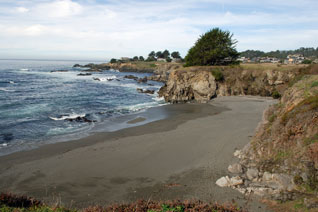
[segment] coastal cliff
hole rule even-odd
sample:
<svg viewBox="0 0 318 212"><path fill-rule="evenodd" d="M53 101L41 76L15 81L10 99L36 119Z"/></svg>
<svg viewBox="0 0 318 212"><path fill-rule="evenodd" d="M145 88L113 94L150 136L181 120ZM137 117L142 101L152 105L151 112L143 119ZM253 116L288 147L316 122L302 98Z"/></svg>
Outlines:
<svg viewBox="0 0 318 212"><path fill-rule="evenodd" d="M166 85L161 88L159 92L160 96L164 97L167 102L176 103L182 103L188 101L207 102L212 98L218 96L248 95L267 96L274 96L279 97L285 90L289 81L302 73L302 69L298 67L294 67L286 70L278 67L271 68L265 67L260 68L261 66L256 68L250 67L235 66L233 67L192 67L176 69L171 72Z"/></svg>
<svg viewBox="0 0 318 212"><path fill-rule="evenodd" d="M263 197L272 199L289 204L288 201L298 204L300 208L305 210L318 207L318 200L316 196L318 189L318 81L318 65L308 67L299 72L297 76L290 81L279 102L265 110L263 116L263 120L259 125L255 134L248 145L241 150L236 151L233 155L239 158L239 162L229 166L228 170L233 177L226 176L219 179L216 184L222 187L231 187L244 194L248 194L253 193Z"/></svg>

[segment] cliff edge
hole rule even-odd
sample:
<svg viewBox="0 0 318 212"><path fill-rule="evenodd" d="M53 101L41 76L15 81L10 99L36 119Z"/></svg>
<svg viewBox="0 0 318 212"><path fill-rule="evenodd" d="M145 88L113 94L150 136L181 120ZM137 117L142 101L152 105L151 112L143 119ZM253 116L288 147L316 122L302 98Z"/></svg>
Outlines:
<svg viewBox="0 0 318 212"><path fill-rule="evenodd" d="M160 89L159 94L161 96L168 102L175 103L183 103L188 101L205 102L217 96L247 95L268 96L273 96L278 98L284 92L287 87L289 82L297 76L301 75L306 68L297 66L289 67L280 67L275 65L270 67L259 65L253 66L214 67L191 67L175 69L170 74L165 86Z"/></svg>

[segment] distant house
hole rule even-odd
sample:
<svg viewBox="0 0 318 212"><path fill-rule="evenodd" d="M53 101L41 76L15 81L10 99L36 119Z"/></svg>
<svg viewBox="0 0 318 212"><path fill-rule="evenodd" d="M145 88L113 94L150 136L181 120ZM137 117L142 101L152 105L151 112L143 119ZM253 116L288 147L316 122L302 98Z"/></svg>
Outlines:
<svg viewBox="0 0 318 212"><path fill-rule="evenodd" d="M157 61L160 62L167 62L165 58L158 58Z"/></svg>
<svg viewBox="0 0 318 212"><path fill-rule="evenodd" d="M287 64L298 64L302 63L305 59L305 58L303 55L299 54L295 54L293 55L288 55L287 58L284 63Z"/></svg>
<svg viewBox="0 0 318 212"><path fill-rule="evenodd" d="M245 57L240 57L236 60L242 62L243 63L247 63L251 61L249 58Z"/></svg>
<svg viewBox="0 0 318 212"><path fill-rule="evenodd" d="M174 58L173 57L172 62L177 63L181 63L182 61L182 59L180 58Z"/></svg>
<svg viewBox="0 0 318 212"><path fill-rule="evenodd" d="M278 58L272 57L261 57L259 60L260 63L279 63L280 60Z"/></svg>

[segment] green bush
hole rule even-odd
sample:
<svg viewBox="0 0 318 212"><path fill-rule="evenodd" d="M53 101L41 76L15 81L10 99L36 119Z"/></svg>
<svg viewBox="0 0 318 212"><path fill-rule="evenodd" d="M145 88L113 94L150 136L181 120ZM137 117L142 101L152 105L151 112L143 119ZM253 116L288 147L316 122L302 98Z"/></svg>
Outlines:
<svg viewBox="0 0 318 212"><path fill-rule="evenodd" d="M231 64L236 60L239 55L235 48L237 41L232 39L233 35L228 31L223 31L218 28L214 28L203 35L199 38L195 44L189 51L185 58L186 66L196 66L219 65L226 65Z"/></svg>
<svg viewBox="0 0 318 212"><path fill-rule="evenodd" d="M311 61L312 60L306 59L301 63L304 64L311 64L313 62Z"/></svg>
<svg viewBox="0 0 318 212"><path fill-rule="evenodd" d="M312 81L311 88L316 87L318 86L318 81L314 81L313 83Z"/></svg>
<svg viewBox="0 0 318 212"><path fill-rule="evenodd" d="M272 97L275 99L277 99L281 98L281 94L277 91L275 91L272 93Z"/></svg>
<svg viewBox="0 0 318 212"><path fill-rule="evenodd" d="M113 57L110 61L110 63L116 63L118 61L114 58Z"/></svg>
<svg viewBox="0 0 318 212"><path fill-rule="evenodd" d="M216 70L212 70L212 74L214 77L216 81L223 81L224 80L224 76L221 70L215 69Z"/></svg>

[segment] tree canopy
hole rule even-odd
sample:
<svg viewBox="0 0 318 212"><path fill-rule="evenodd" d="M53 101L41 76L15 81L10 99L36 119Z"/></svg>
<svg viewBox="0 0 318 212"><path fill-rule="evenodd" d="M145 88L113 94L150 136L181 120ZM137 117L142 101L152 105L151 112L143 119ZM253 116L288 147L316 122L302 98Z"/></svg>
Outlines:
<svg viewBox="0 0 318 212"><path fill-rule="evenodd" d="M239 55L239 54L236 50L236 46L237 41L232 38L234 36L228 31L223 31L218 28L214 28L201 36L196 42L194 46L189 50L187 55L185 58L186 66L192 66L199 65L197 66L218 65L226 65L235 62Z"/></svg>
<svg viewBox="0 0 318 212"><path fill-rule="evenodd" d="M275 57L281 59L286 59L286 58L288 55L299 54L303 55L305 57L318 57L318 47L316 48L310 47L304 48L306 47L301 47L301 48L294 50L279 50L267 52L265 52L257 50L247 50L240 53L240 56L245 57L253 58L256 57Z"/></svg>
<svg viewBox="0 0 318 212"><path fill-rule="evenodd" d="M180 53L176 51L175 51L171 53L171 57L176 59L181 58Z"/></svg>

